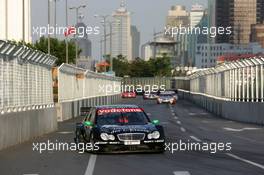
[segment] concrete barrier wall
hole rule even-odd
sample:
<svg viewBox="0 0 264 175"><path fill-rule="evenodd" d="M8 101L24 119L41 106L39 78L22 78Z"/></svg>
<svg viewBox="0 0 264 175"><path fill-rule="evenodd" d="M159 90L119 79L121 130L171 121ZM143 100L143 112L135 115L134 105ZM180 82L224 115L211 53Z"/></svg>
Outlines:
<svg viewBox="0 0 264 175"><path fill-rule="evenodd" d="M115 104L121 101L121 95L119 94L116 95L108 96L104 96L96 97L80 100L68 102L63 102L56 105L58 121L63 121L80 116L80 107L90 107L100 105L106 105Z"/></svg>
<svg viewBox="0 0 264 175"><path fill-rule="evenodd" d="M258 102L247 102L231 101L220 99L218 99L199 94L192 93L187 91L183 91L179 90L179 95L180 99L187 99L204 108L208 111L213 113L220 117L221 117L232 120L249 123L264 125L264 103Z"/></svg>
<svg viewBox="0 0 264 175"><path fill-rule="evenodd" d="M23 142L35 137L52 132L56 130L57 130L57 125L56 110L53 106L52 108L47 108L35 110L31 110L19 112L15 112L2 114L0 116L0 150L7 147Z"/></svg>

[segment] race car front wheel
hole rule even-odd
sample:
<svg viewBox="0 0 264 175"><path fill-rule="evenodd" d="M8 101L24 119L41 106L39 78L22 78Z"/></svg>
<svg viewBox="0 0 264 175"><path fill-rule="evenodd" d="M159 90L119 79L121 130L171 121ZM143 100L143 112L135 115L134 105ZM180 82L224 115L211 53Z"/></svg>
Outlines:
<svg viewBox="0 0 264 175"><path fill-rule="evenodd" d="M78 129L75 133L75 137L74 140L76 144L80 143L81 141L81 137L80 139L81 135L80 137L81 134L79 130Z"/></svg>

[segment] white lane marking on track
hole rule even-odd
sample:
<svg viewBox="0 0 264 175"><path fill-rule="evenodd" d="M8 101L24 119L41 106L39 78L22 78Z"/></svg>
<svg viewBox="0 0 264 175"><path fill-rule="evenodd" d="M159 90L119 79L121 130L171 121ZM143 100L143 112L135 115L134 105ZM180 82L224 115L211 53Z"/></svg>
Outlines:
<svg viewBox="0 0 264 175"><path fill-rule="evenodd" d="M90 155L90 156L87 168L84 175L93 175L93 173L96 161L97 155L92 155L94 154Z"/></svg>
<svg viewBox="0 0 264 175"><path fill-rule="evenodd" d="M178 119L177 115L176 117L175 115L174 119Z"/></svg>
<svg viewBox="0 0 264 175"><path fill-rule="evenodd" d="M173 174L176 175L192 175L187 171L174 171Z"/></svg>
<svg viewBox="0 0 264 175"><path fill-rule="evenodd" d="M175 116L175 113L172 113L173 116Z"/></svg>
<svg viewBox="0 0 264 175"><path fill-rule="evenodd" d="M183 132L186 132L186 129L182 127L179 129Z"/></svg>
<svg viewBox="0 0 264 175"><path fill-rule="evenodd" d="M189 115L193 115L191 116L196 115L197 115L197 113L189 113Z"/></svg>
<svg viewBox="0 0 264 175"><path fill-rule="evenodd" d="M177 124L181 125L181 121L177 121Z"/></svg>
<svg viewBox="0 0 264 175"><path fill-rule="evenodd" d="M239 132L247 130L258 130L263 128L244 128L238 129L225 127L222 129L229 131Z"/></svg>
<svg viewBox="0 0 264 175"><path fill-rule="evenodd" d="M56 133L63 134L71 134L75 132L63 131L62 132L58 132Z"/></svg>
<svg viewBox="0 0 264 175"><path fill-rule="evenodd" d="M201 140L194 136L191 136L189 137L198 142L201 142Z"/></svg>
<svg viewBox="0 0 264 175"><path fill-rule="evenodd" d="M227 153L225 154L233 158L244 162L252 165L258 167L262 169L264 169L264 165L262 165L258 163L245 159L238 156L230 153Z"/></svg>
<svg viewBox="0 0 264 175"><path fill-rule="evenodd" d="M240 136L234 135L232 136L243 140L245 140L251 142L260 144L264 144L264 142L259 141L252 139Z"/></svg>

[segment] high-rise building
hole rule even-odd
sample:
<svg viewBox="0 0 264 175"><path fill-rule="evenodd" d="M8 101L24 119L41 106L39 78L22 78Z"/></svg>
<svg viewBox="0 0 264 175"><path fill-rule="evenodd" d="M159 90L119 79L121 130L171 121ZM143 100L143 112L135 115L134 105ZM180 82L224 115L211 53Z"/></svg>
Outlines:
<svg viewBox="0 0 264 175"><path fill-rule="evenodd" d="M131 29L132 45L132 59L134 59L138 57L139 57L139 52L140 48L139 50L140 44L140 33L136 26L133 26L132 24Z"/></svg>
<svg viewBox="0 0 264 175"><path fill-rule="evenodd" d="M164 57L165 56L170 58L171 60L171 64L174 66L179 65L179 60L176 59L176 51L175 46L176 48L177 42L172 38L167 36L161 35L159 34L161 33L158 33L154 34L154 39L151 43L150 41L150 46L152 47L152 51L153 59L160 58Z"/></svg>
<svg viewBox="0 0 264 175"><path fill-rule="evenodd" d="M256 25L252 25L251 28L251 42L258 42L262 47L263 49L264 47L264 24L254 24Z"/></svg>
<svg viewBox="0 0 264 175"><path fill-rule="evenodd" d="M258 24L263 23L264 23L264 0L257 0L257 22Z"/></svg>
<svg viewBox="0 0 264 175"><path fill-rule="evenodd" d="M262 0L216 0L214 6L215 4L215 22L216 27L232 27L232 33L229 35L217 35L216 42L219 43L223 43L244 44L248 44L250 41L251 25L254 24L262 22L264 18L264 5L264 1Z"/></svg>
<svg viewBox="0 0 264 175"><path fill-rule="evenodd" d="M192 6L190 14L190 27L194 27L199 23L202 18L204 14L204 10L202 5L196 4Z"/></svg>
<svg viewBox="0 0 264 175"><path fill-rule="evenodd" d="M112 53L113 57L120 55L125 56L130 62L132 59L132 46L131 29L131 25L130 12L128 12L126 7L124 1L122 1L119 8L113 13L114 22L113 27L112 46Z"/></svg>
<svg viewBox="0 0 264 175"><path fill-rule="evenodd" d="M19 41L23 40L26 42L30 42L32 41L31 34L31 1L29 0L23 0L25 1L17 0L0 0L0 39L7 40L12 40Z"/></svg>
<svg viewBox="0 0 264 175"><path fill-rule="evenodd" d="M248 44L250 41L250 35L251 25L256 23L257 21L257 8L256 1L258 0L238 0L240 1L235 0L229 5L234 8L230 13L234 20L230 19L230 23L233 27L233 33L230 38L231 43L238 44Z"/></svg>
<svg viewBox="0 0 264 175"><path fill-rule="evenodd" d="M205 43L201 44L197 44L196 49L196 54L195 67L200 68L206 68L213 67L217 65L217 59L222 56L233 55L241 55L256 54L263 53L264 49L257 43L253 43L236 45L228 43L218 43L212 44Z"/></svg>
<svg viewBox="0 0 264 175"><path fill-rule="evenodd" d="M201 34L193 32L192 34L188 35L188 60L187 65L190 66L194 66L196 57L195 59L196 53L195 55L196 46L197 44L204 43L210 43L208 35ZM207 27L205 28L209 28L209 26L208 15L207 10L205 10L203 16L200 21L196 26L197 27L202 28Z"/></svg>
<svg viewBox="0 0 264 175"><path fill-rule="evenodd" d="M80 58L82 58L89 59L92 55L92 44L90 40L88 38L88 34L85 32L84 32L81 34L76 35L78 36L77 38L78 48L81 49ZM80 21L76 25L77 30L81 31L82 29L86 29L87 27L84 23Z"/></svg>
<svg viewBox="0 0 264 175"><path fill-rule="evenodd" d="M175 5L177 6L172 6L168 13L166 25L168 27L189 27L190 24L189 13L186 9L185 6ZM182 34L178 33L178 34L174 36L174 41L178 43L175 46L175 53L177 54L174 61L173 59L174 65L174 66L179 65L183 66L188 63L187 49L188 39L188 35L186 34Z"/></svg>
<svg viewBox="0 0 264 175"><path fill-rule="evenodd" d="M207 27L216 27L216 8L215 10L216 6L216 0L208 0L208 6L207 13L208 13L207 17L208 25ZM208 37L208 42L211 43L215 43L215 37Z"/></svg>
<svg viewBox="0 0 264 175"><path fill-rule="evenodd" d="M177 27L181 25L182 26L188 26L189 24L189 13L186 9L185 6L175 5L177 6L172 6L170 10L168 12L167 20L166 25L172 27Z"/></svg>
<svg viewBox="0 0 264 175"><path fill-rule="evenodd" d="M141 48L141 58L146 61L147 61L151 58L153 58L153 48L150 43L151 42L146 42L148 43L143 44Z"/></svg>

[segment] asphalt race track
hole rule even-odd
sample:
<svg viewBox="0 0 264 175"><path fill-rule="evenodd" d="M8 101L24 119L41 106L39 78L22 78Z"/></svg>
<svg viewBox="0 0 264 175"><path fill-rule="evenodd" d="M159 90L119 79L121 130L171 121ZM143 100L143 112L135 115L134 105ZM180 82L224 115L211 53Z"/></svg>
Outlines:
<svg viewBox="0 0 264 175"><path fill-rule="evenodd" d="M257 125L246 124L222 119L211 114L187 101L178 101L176 105L172 106L167 104L157 105L155 101L148 100L144 101L141 96L135 99L123 99L122 103L127 104L136 104L144 108L146 112L150 114L151 119L159 119L161 123L164 127L168 143L189 142L204 142L208 143L215 142L232 143L232 151L220 151L216 153L211 153L208 151L173 151L168 150L163 154L102 154L96 155L87 153L81 154L74 151L46 151L40 154L38 151L33 151L33 143L48 142L46 140L64 142L73 142L74 134L75 122L80 121L81 117L60 123L58 131L9 148L4 150L0 151L0 174L3 175L38 175L122 175L224 175L264 175L264 128Z"/></svg>

